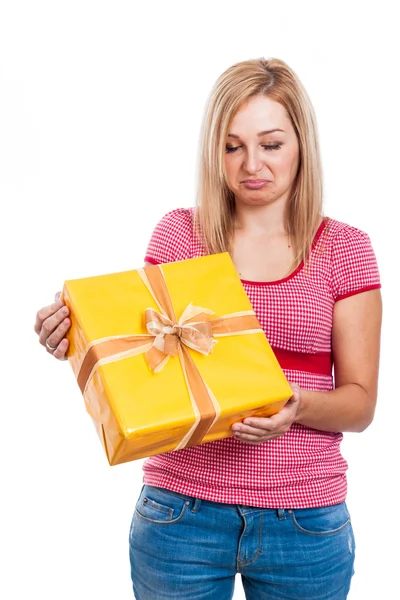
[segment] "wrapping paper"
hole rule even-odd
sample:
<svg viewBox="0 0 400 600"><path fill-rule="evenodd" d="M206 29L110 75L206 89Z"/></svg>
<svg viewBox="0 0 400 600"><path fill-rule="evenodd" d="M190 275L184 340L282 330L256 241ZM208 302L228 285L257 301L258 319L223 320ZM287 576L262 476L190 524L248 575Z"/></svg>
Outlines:
<svg viewBox="0 0 400 600"><path fill-rule="evenodd" d="M291 389L259 324L229 255L225 253L124 272L66 281L62 298L71 310L71 327L68 334L70 344L68 357L110 464L113 465L230 436L232 424L250 416L270 416L280 410L292 393Z"/></svg>

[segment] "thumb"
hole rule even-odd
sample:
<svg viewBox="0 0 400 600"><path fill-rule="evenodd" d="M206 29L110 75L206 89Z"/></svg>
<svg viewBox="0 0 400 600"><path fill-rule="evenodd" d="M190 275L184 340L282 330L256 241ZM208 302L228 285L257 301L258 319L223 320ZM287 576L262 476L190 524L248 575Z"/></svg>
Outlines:
<svg viewBox="0 0 400 600"><path fill-rule="evenodd" d="M290 402L295 403L300 401L301 397L301 390L299 386L295 383L289 382L290 387L291 386L293 394L289 400Z"/></svg>

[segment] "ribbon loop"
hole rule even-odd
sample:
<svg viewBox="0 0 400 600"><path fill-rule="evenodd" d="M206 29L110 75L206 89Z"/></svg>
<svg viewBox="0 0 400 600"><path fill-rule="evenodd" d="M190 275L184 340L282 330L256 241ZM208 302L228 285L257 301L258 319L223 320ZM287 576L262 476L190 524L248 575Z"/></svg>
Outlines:
<svg viewBox="0 0 400 600"><path fill-rule="evenodd" d="M201 307L195 307L190 303L177 323L173 323L169 317L160 313L154 309L146 309L145 313L146 327L149 333L155 337L153 344L154 347L166 356L178 356L179 345L183 344L202 354L206 355L210 354L216 341L213 336L212 325L207 319L212 312L205 308ZM151 369L154 370L154 360L147 361ZM194 318L206 319L195 322L189 321ZM167 362L162 360L162 368L157 362L160 371ZM153 355L149 353L145 357Z"/></svg>

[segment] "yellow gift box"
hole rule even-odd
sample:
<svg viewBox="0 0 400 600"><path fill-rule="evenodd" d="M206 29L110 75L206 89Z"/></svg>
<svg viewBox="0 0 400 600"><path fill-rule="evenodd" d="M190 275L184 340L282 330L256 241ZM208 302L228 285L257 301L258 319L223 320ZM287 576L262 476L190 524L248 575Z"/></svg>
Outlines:
<svg viewBox="0 0 400 600"><path fill-rule="evenodd" d="M113 465L230 436L232 424L251 416L270 416L280 410L292 393L291 389L261 328L229 255L224 253L118 273L65 281L62 298L71 311L71 327L68 334L70 344L68 357L84 397L86 407L93 420L106 452L109 463Z"/></svg>

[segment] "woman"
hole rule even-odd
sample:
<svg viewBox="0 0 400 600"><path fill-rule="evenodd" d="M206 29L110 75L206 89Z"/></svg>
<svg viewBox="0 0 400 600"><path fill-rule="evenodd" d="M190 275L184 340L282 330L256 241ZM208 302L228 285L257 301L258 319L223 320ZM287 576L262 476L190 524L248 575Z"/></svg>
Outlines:
<svg viewBox="0 0 400 600"><path fill-rule="evenodd" d="M201 146L198 209L178 209L166 215L156 227L147 251L146 263L163 263L229 250L259 320L293 388L293 396L278 414L270 418L250 418L234 425L231 438L152 457L144 463L144 485L135 510L130 533L130 550L133 586L137 600L232 598L235 574L240 572L247 599L343 600L347 597L353 571L354 539L346 503L346 463L339 452L343 431L363 431L372 421L376 402L381 318L380 282L374 254L367 235L356 228L322 216L321 166L314 113L308 97L296 75L282 60L249 60L233 66L220 76L212 92L205 116ZM64 336L69 326L68 311L59 301L37 313L36 331L42 344L58 359L65 359L68 343Z"/></svg>

